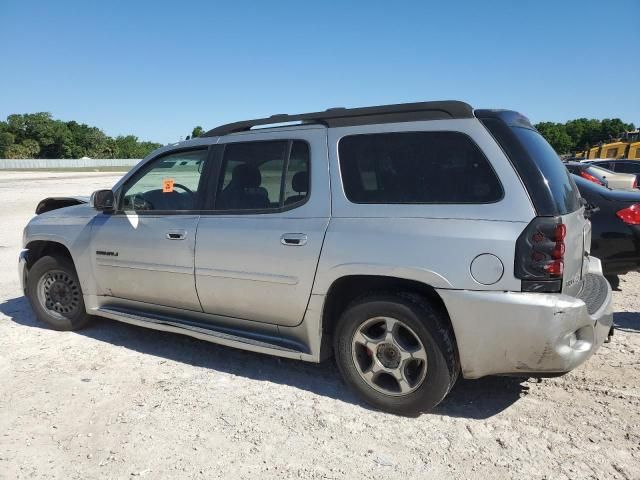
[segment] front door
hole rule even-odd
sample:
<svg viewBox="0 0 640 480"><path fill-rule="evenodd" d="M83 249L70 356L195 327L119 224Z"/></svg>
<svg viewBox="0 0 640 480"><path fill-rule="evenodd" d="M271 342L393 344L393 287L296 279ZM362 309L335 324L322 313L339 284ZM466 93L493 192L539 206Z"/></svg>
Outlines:
<svg viewBox="0 0 640 480"><path fill-rule="evenodd" d="M196 243L196 282L199 298L205 312L230 317L288 326L298 325L302 320L309 300L318 261L329 219L330 199L325 128L317 127L303 129L256 135L248 134L228 140L223 137L219 144L224 144L218 163L215 203L210 214L203 214L199 222Z"/></svg>
<svg viewBox="0 0 640 480"><path fill-rule="evenodd" d="M201 311L194 283L194 257L196 233L202 199L201 176L207 157L207 148L163 155L144 166L123 185L119 198L119 204L115 213L98 215L93 223L91 252L97 285L98 295L137 301L157 305Z"/></svg>

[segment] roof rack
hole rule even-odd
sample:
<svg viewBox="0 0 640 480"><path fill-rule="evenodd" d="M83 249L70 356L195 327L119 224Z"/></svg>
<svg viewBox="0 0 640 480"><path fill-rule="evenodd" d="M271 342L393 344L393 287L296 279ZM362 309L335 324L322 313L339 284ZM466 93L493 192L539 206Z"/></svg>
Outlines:
<svg viewBox="0 0 640 480"><path fill-rule="evenodd" d="M464 102L458 101L434 101L355 108L332 108L319 112L299 114L278 114L268 117L231 123L219 126L206 132L203 137L221 136L233 133L247 131L256 126L294 122L301 122L307 124L320 124L330 127L352 126L372 124L429 120L473 118L473 107Z"/></svg>

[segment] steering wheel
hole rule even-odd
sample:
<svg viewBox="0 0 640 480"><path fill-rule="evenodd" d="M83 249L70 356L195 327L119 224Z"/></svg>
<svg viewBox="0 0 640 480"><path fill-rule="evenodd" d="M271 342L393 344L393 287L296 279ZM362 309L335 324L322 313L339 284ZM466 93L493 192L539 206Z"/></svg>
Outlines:
<svg viewBox="0 0 640 480"><path fill-rule="evenodd" d="M179 183L174 183L173 188L179 188L183 190L190 195L194 195L194 192L190 189L184 185Z"/></svg>
<svg viewBox="0 0 640 480"><path fill-rule="evenodd" d="M140 194L134 194L131 198L131 206L135 210L153 210L154 206L152 202L145 198Z"/></svg>

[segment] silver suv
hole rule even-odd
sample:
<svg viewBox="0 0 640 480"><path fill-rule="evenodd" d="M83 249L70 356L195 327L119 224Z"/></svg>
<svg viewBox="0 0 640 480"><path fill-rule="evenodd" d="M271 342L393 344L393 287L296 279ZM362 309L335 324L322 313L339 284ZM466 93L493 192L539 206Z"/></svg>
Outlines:
<svg viewBox="0 0 640 480"><path fill-rule="evenodd" d="M562 374L586 361L612 333L611 289L602 275L600 261L589 256L590 224L576 186L552 148L520 113L501 110L475 110L463 102L444 101L325 111L298 115L282 115L219 126L201 137L158 149L109 189L95 192L88 203L78 199L46 199L26 228L20 262L24 289L38 318L58 330L71 330L85 326L94 315L253 351L314 362L334 357L346 382L374 407L402 414L428 410L438 404L452 388L460 371L468 380L495 374L543 376Z"/></svg>

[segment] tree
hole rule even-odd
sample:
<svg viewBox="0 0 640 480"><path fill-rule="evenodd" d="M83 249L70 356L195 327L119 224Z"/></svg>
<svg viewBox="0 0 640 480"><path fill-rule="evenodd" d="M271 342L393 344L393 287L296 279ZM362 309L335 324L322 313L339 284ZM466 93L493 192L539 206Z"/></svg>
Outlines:
<svg viewBox="0 0 640 480"><path fill-rule="evenodd" d="M6 151L9 147L15 143L15 136L11 133L3 130L0 134L0 158L8 158L6 155Z"/></svg>
<svg viewBox="0 0 640 480"><path fill-rule="evenodd" d="M53 119L51 114L46 112L39 112L30 114L14 114L8 116L6 122L0 122L0 158L80 158L86 156L94 158L142 158L161 144L149 142L141 142L134 136L119 137L115 139L108 136L98 128L72 121L66 122L59 120Z"/></svg>
<svg viewBox="0 0 640 480"><path fill-rule="evenodd" d="M115 139L117 158L144 158L152 151L160 147L162 145L151 142L140 142L136 136L129 135L127 136L119 136Z"/></svg>
<svg viewBox="0 0 640 480"><path fill-rule="evenodd" d="M622 132L629 131L634 129L634 125L625 123L616 117L612 119L604 119L601 121L600 130L602 141L609 140L614 138L618 138Z"/></svg>
<svg viewBox="0 0 640 480"><path fill-rule="evenodd" d="M38 158L40 147L36 141L31 139L25 139L22 143L18 144L13 144L6 148L4 153L6 158L11 159Z"/></svg>
<svg viewBox="0 0 640 480"><path fill-rule="evenodd" d="M551 145L558 154L568 153L572 149L573 145L572 139L567 132L565 125L557 123L547 122L543 122L536 125L536 127L539 131Z"/></svg>
<svg viewBox="0 0 640 480"><path fill-rule="evenodd" d="M626 123L617 118L600 120L592 119L581 118L569 121L564 124L548 122L542 122L535 125L538 130L556 150L560 154L584 150L601 142L606 142L619 137L626 131L630 131L635 129L633 123Z"/></svg>
<svg viewBox="0 0 640 480"><path fill-rule="evenodd" d="M200 136L204 133L204 129L200 126L195 126L192 131L191 138L195 138Z"/></svg>

